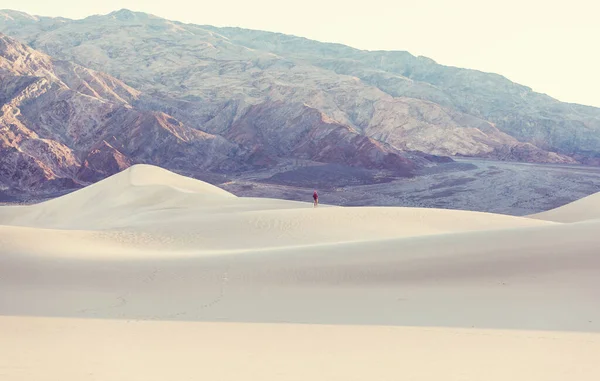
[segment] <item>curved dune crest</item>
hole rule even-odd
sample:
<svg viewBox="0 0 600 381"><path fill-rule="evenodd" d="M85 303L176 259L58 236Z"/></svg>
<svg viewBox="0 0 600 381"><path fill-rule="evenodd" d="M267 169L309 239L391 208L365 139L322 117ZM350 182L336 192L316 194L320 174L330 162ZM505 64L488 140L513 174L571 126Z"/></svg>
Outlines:
<svg viewBox="0 0 600 381"><path fill-rule="evenodd" d="M172 187L180 191L185 192L201 194L205 196L236 197L232 194L220 188L202 181L179 175L165 169L155 166L142 164L138 164L129 168L122 173L128 175L131 185L136 186L143 186L160 185Z"/></svg>
<svg viewBox="0 0 600 381"><path fill-rule="evenodd" d="M267 199L239 198L210 184L181 176L160 168L147 165L136 165L105 180L73 193L37 205L0 209L0 224L58 230L55 235L60 236L60 230L73 230L104 231L102 235L92 235L105 244L109 241L113 245L166 251L239 250L366 241L483 230L508 229L549 225L553 223L534 219L486 213L454 210L388 207L328 207L324 205L314 210L310 203Z"/></svg>
<svg viewBox="0 0 600 381"><path fill-rule="evenodd" d="M233 194L205 182L185 177L155 166L138 164L108 178L77 191L36 205L0 208L0 224L54 228L85 229L91 226L98 228L103 226L110 227L111 221L115 221L124 216L142 212L147 209L154 209L173 205L183 208L190 206L209 203L218 204L218 200L229 200L237 198Z"/></svg>
<svg viewBox="0 0 600 381"><path fill-rule="evenodd" d="M528 216L531 218L550 221L566 223L578 222L582 221L600 219L600 193L597 193L568 204L548 211Z"/></svg>

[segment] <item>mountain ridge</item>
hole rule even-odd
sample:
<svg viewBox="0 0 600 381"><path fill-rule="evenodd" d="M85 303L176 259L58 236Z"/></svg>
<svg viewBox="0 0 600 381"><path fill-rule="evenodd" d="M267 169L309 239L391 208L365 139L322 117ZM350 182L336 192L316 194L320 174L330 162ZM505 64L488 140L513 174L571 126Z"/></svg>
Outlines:
<svg viewBox="0 0 600 381"><path fill-rule="evenodd" d="M109 75L40 53L9 37L0 34L0 99L3 103L0 118L0 186L22 191L61 191L95 182L137 163L149 163L191 174L202 175L212 171L229 173L278 164L282 157L295 157L360 167L385 169L404 176L425 165L435 165L435 158L421 153L406 153L362 135L346 126L335 123L316 110L295 105L287 105L289 112L297 112L297 123L303 123L311 137L309 146L302 137L284 146L277 141L270 141L278 136L276 131L267 136L256 129L258 125L247 120L222 136L189 127L172 116L161 111L139 109L135 104L144 94ZM335 146L343 141L348 142L344 148ZM346 160L349 151L354 156L354 160Z"/></svg>
<svg viewBox="0 0 600 381"><path fill-rule="evenodd" d="M444 80L451 80L453 75L471 75L491 81L495 84L503 86L518 96L511 102L518 102L519 98L530 103L528 107L542 107L534 103L549 102L548 106L543 104L542 112L550 113L558 111L551 109L558 107L560 112L566 113L566 119L573 118L569 112L586 114L580 117L592 118L586 122L593 125L594 139L586 147L595 149L596 153L600 150L600 140L598 136L600 129L600 108L592 106L561 102L545 94L533 91L530 87L518 84L499 74L438 64L437 62L427 57L416 56L404 51L371 51L352 48L341 44L322 43L304 38L289 35L236 28L222 28L202 26L207 29L217 31L236 42L249 46L278 53L282 52L303 58L309 57L309 61L323 67L333 68L336 72L357 76L385 91L390 89L376 80L376 74L386 73L388 81L390 73L382 69L383 63L374 68L354 58L358 55L364 59L380 62L402 59L411 61L404 65L408 72L398 73L397 67L393 74L400 74L401 79L416 80L422 85L431 85L438 89L443 88ZM425 99L436 102L441 105L458 107L460 111L491 121L503 131L519 139L538 145L542 139L538 136L529 136L512 125L495 110L484 107L474 108L460 98L469 96L463 91L459 91L452 99L439 94L430 94L424 97L416 91L402 91L401 86L396 86L395 91L386 91L398 97L403 95ZM574 149L565 148L564 141L548 142L540 148L551 149L558 148L559 152L572 154ZM333 53L349 55L343 57L345 61L334 67L326 61ZM428 65L444 75L435 82L431 77L435 75L426 71ZM341 65L350 61L362 64L361 68L348 68ZM418 77L412 72L411 66L418 65L422 73ZM518 108L507 108L522 117L527 114ZM372 71L378 69L378 73L370 73L374 78L359 71L366 68ZM317 58L309 52L318 47L322 47ZM472 90L482 89L482 86L474 86ZM485 97L479 97L478 102L485 101Z"/></svg>
<svg viewBox="0 0 600 381"><path fill-rule="evenodd" d="M284 158L388 170L408 176L417 168L434 164L443 156L474 157L526 162L600 165L600 108L563 103L511 81L501 75L441 65L431 59L400 51L369 51L277 33L186 24L139 12L122 10L78 20L28 15L17 11L0 11L0 31L44 53L29 59L6 63L8 54L0 49L0 71L4 64L4 90L0 100L12 101L16 90L34 80L31 75L51 78L50 85L75 94L80 104L84 96L110 109L111 125L101 132L96 121L76 106L34 108L18 111L18 117L38 126L31 133L43 132L41 139L53 139L75 110L94 139L61 133L59 142L72 150L78 166L67 171L74 181L95 181L136 162L145 162L192 174L207 171L233 172L276 166ZM160 145L165 144L188 159L169 158L169 151ZM181 148L182 144L199 144L195 149ZM141 148L140 143L152 147L150 151ZM16 70L23 64L26 72ZM37 64L37 69L26 65Z"/></svg>
<svg viewBox="0 0 600 381"><path fill-rule="evenodd" d="M297 40L301 40L312 43L350 50L350 51L379 54L399 54L406 55L419 60L423 60L441 66L452 69L466 70L487 75L497 76L502 79L518 85L528 90L547 97L562 103L580 107L600 109L599 106L562 101L546 93L535 91L530 87L526 85L520 84L499 73L492 72L473 68L465 68L453 65L442 64L430 57L422 55L416 55L404 50L363 49L354 47L343 43L335 42L326 42L287 33L231 26L217 26L206 24L198 24L171 20L149 13L140 11L136 11L126 8L122 8L106 14L95 14L80 18L51 17L51 16L34 15L24 12L11 9L0 9L0 15L11 16L11 14L20 16L24 20L36 22L44 19L51 20L64 20L76 22L100 17L113 16L125 20L130 20L136 16L148 16L151 18L162 20L167 20L175 24L198 27L214 31L227 36L223 31L234 31L250 33L267 34Z"/></svg>
<svg viewBox="0 0 600 381"><path fill-rule="evenodd" d="M321 110L336 121L356 127L365 122L352 120L350 106L364 113L372 112L373 104L378 99L407 97L432 102L443 108L484 120L516 140L510 144L529 143L543 150L570 157L585 164L593 164L600 159L600 108L562 103L546 95L534 92L528 87L517 84L498 74L440 65L431 59L401 51L364 51L340 44L324 43L288 35L235 28L222 28L171 21L141 12L121 10L104 15L95 15L79 20L44 18L25 18L22 24L0 20L0 30L24 39L52 55L107 72L143 91L169 99L157 107L155 98L149 102L159 110L179 107L169 104L170 100L198 99L194 108L221 108L230 100L256 104L273 96L270 85L298 86L305 83L316 91L332 91L331 87L319 86L319 78L328 77L332 83L347 87L348 79L359 79L354 91L360 93L353 104L340 104L337 94L321 95L329 104L316 103L313 96L294 90L297 94L276 95L290 101L306 103ZM485 157L494 157L498 143L491 143L487 148L476 150L447 149L428 152L425 144L413 145L414 149L434 154ZM201 124L212 118L223 119L213 110L202 110L187 119L180 109L172 112L195 128L210 130ZM381 141L383 134L376 130L362 132ZM394 135L399 126L386 127L386 135ZM125 41L136 47L115 46ZM389 111L395 114L407 112L397 109ZM592 131L584 137L580 132L585 130ZM557 162L555 156L544 161ZM142 73L133 68L147 68ZM261 80L268 85L256 86ZM464 139L459 132L457 139ZM148 106L142 101L140 107ZM383 140L393 145L393 141Z"/></svg>

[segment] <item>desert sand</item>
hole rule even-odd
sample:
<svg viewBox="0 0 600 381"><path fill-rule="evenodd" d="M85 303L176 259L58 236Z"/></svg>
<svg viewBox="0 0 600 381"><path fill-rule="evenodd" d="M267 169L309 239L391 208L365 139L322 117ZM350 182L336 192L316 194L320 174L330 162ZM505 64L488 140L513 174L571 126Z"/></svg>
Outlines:
<svg viewBox="0 0 600 381"><path fill-rule="evenodd" d="M600 194L594 194L592 195L555 209L529 216L529 217L544 220L567 223L578 222L589 220L600 220Z"/></svg>
<svg viewBox="0 0 600 381"><path fill-rule="evenodd" d="M600 380L600 233L600 195L595 195L558 209L526 218L465 211L407 208L349 208L270 199L238 198L216 187L151 166L139 165L74 193L36 205L0 207L0 380L10 380L428 380Z"/></svg>

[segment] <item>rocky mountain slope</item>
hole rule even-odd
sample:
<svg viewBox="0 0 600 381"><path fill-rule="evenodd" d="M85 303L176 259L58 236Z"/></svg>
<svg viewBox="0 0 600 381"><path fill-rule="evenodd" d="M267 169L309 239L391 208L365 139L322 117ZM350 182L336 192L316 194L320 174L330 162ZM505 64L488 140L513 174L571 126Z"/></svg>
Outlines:
<svg viewBox="0 0 600 381"><path fill-rule="evenodd" d="M301 139L309 128L304 123L318 115L322 122L368 138L371 144L386 144L390 149L425 152L429 154L486 157L508 160L557 163L593 162L595 155L600 154L600 110L561 103L496 75L441 66L431 60L401 52L366 52L339 45L321 43L279 34L184 24L141 13L122 10L106 15L89 17L82 20L36 17L13 11L0 11L0 30L50 55L108 73L143 92L131 103L137 108L167 113L191 128L224 136L252 147L256 139L278 144L285 138L290 152L301 152L284 133L294 132L294 139ZM247 131L240 135L240 125Z"/></svg>
<svg viewBox="0 0 600 381"><path fill-rule="evenodd" d="M128 103L141 94L113 77L67 62L55 60L5 36L0 36L0 98L2 105L0 113L0 181L4 187L34 191L52 190L73 187L102 178L139 161L154 161L165 166L194 165L205 168L209 165L237 165L232 158L237 146L221 138L188 128L164 113L135 110Z"/></svg>
<svg viewBox="0 0 600 381"><path fill-rule="evenodd" d="M87 184L113 174L135 163L149 163L194 175L210 172L236 172L276 165L281 158L295 158L367 168L386 169L400 175L410 175L415 169L436 163L437 158L418 152L405 152L361 134L348 126L335 122L319 111L302 104L265 104L249 107L247 115L216 135L194 128L163 112L137 107L145 103L161 102L113 77L70 62L56 59L34 50L10 37L0 35L0 189L40 192L58 191ZM280 120L288 120L287 125L279 126Z"/></svg>
<svg viewBox="0 0 600 381"><path fill-rule="evenodd" d="M261 51L266 51L333 71L338 74L354 76L392 96L422 99L492 122L502 131L520 140L532 143L544 149L555 150L581 159L597 157L600 152L600 109L581 105L560 102L546 95L537 93L527 87L514 83L499 75L440 65L427 57L416 57L406 52L364 51L337 44L327 44L287 35L234 28L217 28L206 26L204 28L226 37L233 43Z"/></svg>

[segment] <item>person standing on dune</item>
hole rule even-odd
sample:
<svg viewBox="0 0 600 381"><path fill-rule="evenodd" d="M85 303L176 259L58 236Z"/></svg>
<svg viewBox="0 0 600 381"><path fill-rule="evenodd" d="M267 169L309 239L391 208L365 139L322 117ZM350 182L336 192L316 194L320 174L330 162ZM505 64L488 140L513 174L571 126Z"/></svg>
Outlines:
<svg viewBox="0 0 600 381"><path fill-rule="evenodd" d="M314 205L315 209L318 205L318 195L316 189L313 194Z"/></svg>

